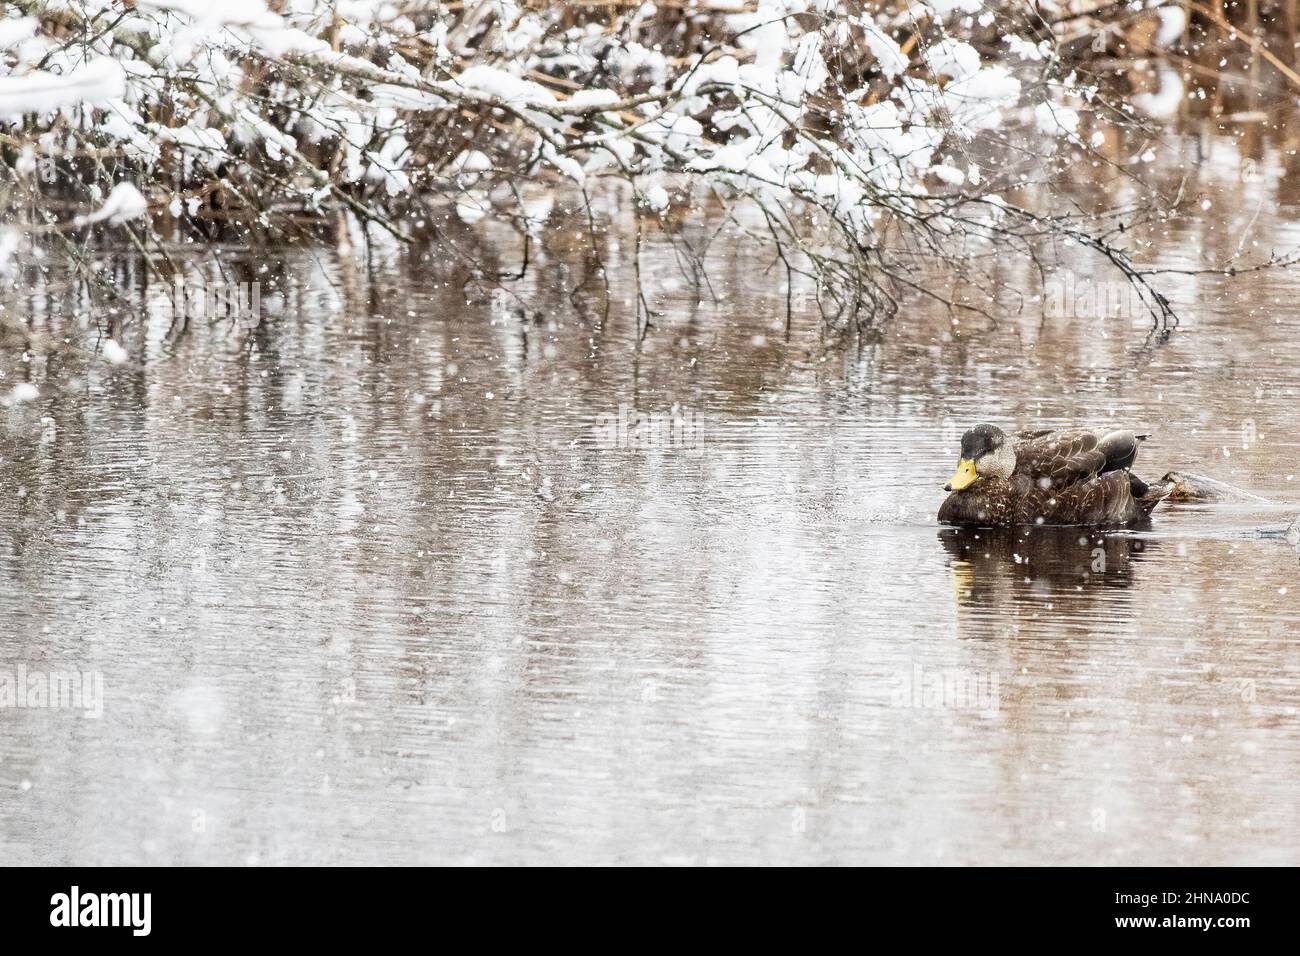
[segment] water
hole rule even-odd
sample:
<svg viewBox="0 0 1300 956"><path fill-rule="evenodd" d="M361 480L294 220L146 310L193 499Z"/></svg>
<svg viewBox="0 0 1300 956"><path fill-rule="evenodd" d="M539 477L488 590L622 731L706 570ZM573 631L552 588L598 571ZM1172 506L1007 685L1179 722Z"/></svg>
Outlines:
<svg viewBox="0 0 1300 956"><path fill-rule="evenodd" d="M1144 315L1045 318L1033 303L989 326L915 302L875 341L832 343L802 300L787 335L781 278L732 235L718 239L709 267L717 303L682 278L668 242L651 236L641 258L655 323L642 339L633 315L628 230L613 230L604 249L616 284L608 319L593 275L563 250L537 261L512 295L481 295L441 247L406 252L378 242L368 262L324 248L224 252L225 266L265 277L267 321L251 336L223 321L171 335L165 307L122 333L133 360L115 367L92 355L96 334L52 313L50 289L26 289L10 308L32 337L3 340L4 389L30 379L41 397L0 412L0 670L101 674L102 718L69 709L0 708L0 852L9 863L996 863L1300 863L1297 554L1286 542L1254 535L1299 512L1295 274L1163 279L1184 319L1165 343L1147 336ZM1046 529L1012 540L941 530L933 520L965 426L983 420L1032 428L1087 422L1151 430L1138 471L1195 470L1254 491L1268 502L1162 507L1149 530L1102 536ZM1231 254L1248 226L1265 249L1297 245L1281 144L1262 144L1244 186L1237 146L1222 136L1194 186L1215 201L1202 220L1152 233L1158 262L1180 267ZM458 237L464 251L510 269L518 242L503 229ZM662 417L659 447L620 448L619 408ZM1031 289L1029 270L1010 266L1007 280Z"/></svg>

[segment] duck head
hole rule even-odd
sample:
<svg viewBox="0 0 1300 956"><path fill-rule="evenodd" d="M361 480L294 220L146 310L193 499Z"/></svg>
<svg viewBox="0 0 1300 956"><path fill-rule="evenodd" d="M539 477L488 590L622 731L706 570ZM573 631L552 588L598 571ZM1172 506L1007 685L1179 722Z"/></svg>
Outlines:
<svg viewBox="0 0 1300 956"><path fill-rule="evenodd" d="M1016 456L1012 441L998 427L987 424L980 424L966 431L962 437L959 463L956 473L944 487L946 491L960 491L967 488L981 477L996 477L1009 478L1015 470Z"/></svg>

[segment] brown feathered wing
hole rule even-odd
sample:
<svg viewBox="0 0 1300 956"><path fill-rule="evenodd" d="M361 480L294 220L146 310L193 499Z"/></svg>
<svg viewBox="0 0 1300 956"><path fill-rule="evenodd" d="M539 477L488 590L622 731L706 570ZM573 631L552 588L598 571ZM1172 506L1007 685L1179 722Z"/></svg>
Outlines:
<svg viewBox="0 0 1300 956"><path fill-rule="evenodd" d="M1095 432L1087 430L1064 430L1045 433L1036 433L1018 440L1016 447L1017 462L1015 472L1032 478L1040 487L1048 487L1041 479L1050 479L1050 487L1059 488L1090 480L1101 472L1107 461L1106 454L1098 448L1099 437Z"/></svg>

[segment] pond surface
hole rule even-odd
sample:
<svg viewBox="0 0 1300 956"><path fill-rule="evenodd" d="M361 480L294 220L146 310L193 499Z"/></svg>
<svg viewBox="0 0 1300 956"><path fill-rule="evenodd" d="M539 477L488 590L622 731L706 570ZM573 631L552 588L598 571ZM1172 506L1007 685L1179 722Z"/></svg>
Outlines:
<svg viewBox="0 0 1300 956"><path fill-rule="evenodd" d="M405 251L377 241L367 259L320 248L226 254L267 280L260 328L198 321L176 338L164 309L122 334L131 359L115 366L96 356L86 316L52 316L44 289L25 289L13 308L34 339L0 350L5 389L30 380L40 397L0 413L0 672L100 674L102 717L88 719L75 708L0 708L0 852L7 863L771 863L1300 864L1300 583L1295 549L1254 531L1283 525L1300 510L1299 274L1162 278L1183 319L1167 342L1149 338L1144 314L1047 316L1033 302L990 327L917 302L872 342L829 343L801 301L788 334L780 277L739 238L721 236L709 263L716 302L682 278L670 244L650 236L641 258L654 321L638 346L626 237L611 231L605 251L616 279L609 316L581 259L541 256L511 295L466 289L444 245ZM965 426L984 420L1028 429L1080 423L1150 430L1137 471L1193 470L1268 500L1160 508L1149 530L1102 536L1046 529L1012 540L940 530L934 519ZM1153 235L1152 262L1186 268L1229 257L1247 233L1265 249L1300 246L1282 143L1256 142L1250 164L1232 136L1215 136L1190 188L1212 200L1203 218ZM460 251L513 265L518 240L488 224L459 235ZM638 443L619 422L654 415ZM1114 282L1101 270L1070 273L1077 283Z"/></svg>

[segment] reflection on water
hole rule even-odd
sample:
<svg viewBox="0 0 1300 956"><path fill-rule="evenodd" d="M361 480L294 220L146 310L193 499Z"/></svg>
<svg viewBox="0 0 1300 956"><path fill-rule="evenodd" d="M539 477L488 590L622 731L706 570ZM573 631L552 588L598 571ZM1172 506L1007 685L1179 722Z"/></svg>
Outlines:
<svg viewBox="0 0 1300 956"><path fill-rule="evenodd" d="M1148 550L1159 552L1161 542L1122 534L1094 532L1076 528L1039 527L1022 529L972 529L944 528L938 533L941 544L952 557L950 564L959 606L986 610L995 620L1010 620L1017 609L1049 597L1073 607L1084 605L1098 589L1132 588L1139 564ZM1115 596L1105 595L1109 607L1115 608Z"/></svg>
<svg viewBox="0 0 1300 956"><path fill-rule="evenodd" d="M0 850L8 862L773 862L1298 863L1297 562L1289 545L1249 534L1297 509L1296 277L1270 272L1231 285L1201 274L1167 280L1185 321L1163 346L1145 338L1146 316L1045 316L1030 303L987 331L962 330L945 311L916 306L878 341L846 349L825 343L809 308L786 330L783 291L761 279L750 248L725 230L714 242L708 288L685 279L667 242L647 241L641 260L655 323L639 345L628 269L613 269L609 310L590 262L553 246L506 293L475 288L442 248L373 248L366 260L337 259L325 248L230 253L224 265L242 281L262 281L262 321L173 323L165 307L115 329L133 357L119 366L100 359L85 327L116 320L79 310L75 292L35 279L14 292L0 360L4 390L29 382L40 395L0 410L0 672L95 672L104 680L103 718L38 705L0 708ZM934 518L962 428L981 419L1023 427L1117 423L1151 432L1138 471L1193 470L1259 492L1269 503L1163 507L1146 530L1127 535L1044 529L1004 537L936 528ZM1300 235L1268 202L1282 172L1282 146L1260 147L1257 178L1239 188L1232 143L1214 140L1194 188L1214 197L1212 218L1152 235L1165 262L1232 253L1247 225L1279 249ZM518 267L518 237L486 223L455 238L462 250L503 271ZM605 260L625 263L632 237L611 228ZM108 258L120 283L146 279L136 260ZM1035 290L1034 274L1008 262L1006 283Z"/></svg>

